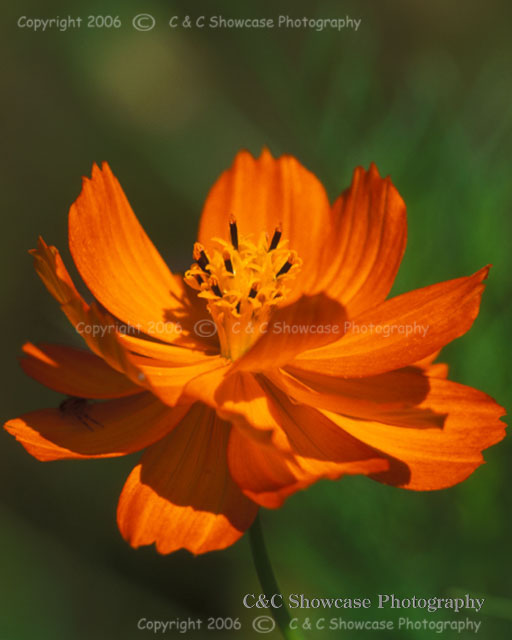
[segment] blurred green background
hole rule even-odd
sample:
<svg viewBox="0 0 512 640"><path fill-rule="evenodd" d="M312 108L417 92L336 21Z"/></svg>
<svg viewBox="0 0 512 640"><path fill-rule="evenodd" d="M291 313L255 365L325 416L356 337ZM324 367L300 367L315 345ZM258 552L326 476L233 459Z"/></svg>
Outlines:
<svg viewBox="0 0 512 640"><path fill-rule="evenodd" d="M2 418L8 419L30 410L58 404L61 398L23 375L16 360L24 340L77 343L78 338L36 276L28 252L40 234L59 247L70 267L66 244L67 212L93 162L109 161L141 221L169 264L177 270L188 266L201 208L209 187L241 147L258 154L264 144L276 154L291 153L319 176L332 197L349 184L354 166L375 161L383 174L390 174L409 207L409 241L395 293L474 272L488 262L493 264L480 315L470 333L443 352L455 380L480 388L507 405L510 399L511 255L511 10L508 1L469 2L392 0L385 2L172 2L94 1L73 3L25 2L2 8L3 137L0 182L2 205ZM0 444L0 640L138 639L150 634L136 629L139 618L241 617L246 629L238 637L256 637L241 603L244 593L259 592L246 537L229 550L196 558L183 551L163 558L150 547L135 551L122 541L115 524L116 499L137 457L89 462L38 463L4 432ZM489 598L481 613L468 616L483 623L481 638L509 638L512 625L512 592L510 579L511 499L510 441L505 441L484 454L488 463L460 486L436 493L412 493L383 486L361 477L321 483L292 497L281 510L261 513L269 548L284 593L376 597L376 593L443 597L458 590ZM168 18L189 15L346 17L363 19L358 31L169 29ZM37 32L15 26L19 17L119 15L122 28ZM428 638L436 633L410 630L384 633L346 632L343 637ZM158 20L154 31L135 31L130 20L143 10ZM344 619L385 618L398 621L399 614L371 609L371 615L342 612ZM448 614L427 614L431 620L455 618ZM424 619L424 612L407 612L411 619Z"/></svg>

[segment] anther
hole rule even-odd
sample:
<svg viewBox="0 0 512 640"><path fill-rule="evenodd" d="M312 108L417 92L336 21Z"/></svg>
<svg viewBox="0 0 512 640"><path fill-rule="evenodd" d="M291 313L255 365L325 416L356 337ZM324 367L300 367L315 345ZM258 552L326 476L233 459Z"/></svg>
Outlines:
<svg viewBox="0 0 512 640"><path fill-rule="evenodd" d="M202 276L201 275L196 273L194 276L197 282L200 286L202 285L204 281Z"/></svg>
<svg viewBox="0 0 512 640"><path fill-rule="evenodd" d="M252 284L252 285L248 295L249 298L255 298L261 286L259 282L256 282Z"/></svg>
<svg viewBox="0 0 512 640"><path fill-rule="evenodd" d="M231 241L232 244L235 249L238 250L238 233L236 221L235 216L231 214L229 222Z"/></svg>
<svg viewBox="0 0 512 640"><path fill-rule="evenodd" d="M233 274L234 272L233 266L230 255L228 251L224 251L223 254L223 258L225 267L228 272Z"/></svg>
<svg viewBox="0 0 512 640"><path fill-rule="evenodd" d="M209 263L209 260L204 248L200 243L196 242L194 245L193 255L194 259L202 270L205 271Z"/></svg>
<svg viewBox="0 0 512 640"><path fill-rule="evenodd" d="M294 258L293 254L290 254L287 260L283 265L279 271L277 272L276 277L278 277L288 272L292 266L294 262Z"/></svg>
<svg viewBox="0 0 512 640"><path fill-rule="evenodd" d="M276 227L269 247L268 250L269 252L277 248L278 245L280 241L282 234L282 226L280 222Z"/></svg>
<svg viewBox="0 0 512 640"><path fill-rule="evenodd" d="M209 281L210 286L212 291L216 296L221 297L222 297L222 293L217 280L216 278L212 277Z"/></svg>

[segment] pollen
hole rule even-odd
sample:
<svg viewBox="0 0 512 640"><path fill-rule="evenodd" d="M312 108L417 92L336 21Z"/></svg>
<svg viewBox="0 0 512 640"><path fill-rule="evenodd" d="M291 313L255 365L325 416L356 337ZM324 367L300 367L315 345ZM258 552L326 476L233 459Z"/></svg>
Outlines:
<svg viewBox="0 0 512 640"><path fill-rule="evenodd" d="M193 252L194 262L185 275L186 283L198 292L198 296L206 300L208 310L216 324L222 356L234 360L242 356L265 331L274 309L284 301L291 290L290 285L301 269L302 261L294 250L288 248L288 241L282 238L282 226L277 225L270 240L267 232L263 231L258 239L240 234L235 217L231 216L229 222L229 242L219 238L213 238L207 251L200 243L195 243Z"/></svg>

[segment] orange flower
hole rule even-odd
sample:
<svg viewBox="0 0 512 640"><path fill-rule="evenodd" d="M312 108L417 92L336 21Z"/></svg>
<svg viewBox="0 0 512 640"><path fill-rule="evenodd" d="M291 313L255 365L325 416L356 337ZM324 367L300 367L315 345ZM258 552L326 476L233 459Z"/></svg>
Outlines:
<svg viewBox="0 0 512 640"><path fill-rule="evenodd" d="M61 394L84 399L29 413L7 423L6 427L36 459L44 460L117 456L147 449L125 484L117 511L121 533L134 547L154 543L162 554L184 547L196 554L226 547L238 539L252 522L259 506L278 508L288 496L322 478L339 478L346 474L362 474L391 485L418 490L444 489L466 479L483 461L481 451L504 438L503 409L482 392L447 380L447 366L433 363L441 347L468 331L477 315L488 266L471 275L437 284L386 300L407 243L405 204L388 178L382 180L375 166L355 169L352 185L331 206L321 183L292 157L273 158L267 150L257 159L242 151L213 187L204 207L190 270L182 277L171 273L137 221L120 186L107 165L94 169L69 213L69 244L77 269L96 301L87 305L74 286L56 249L41 241L33 253L38 274L93 353L58 345L25 345L21 363L26 373Z"/></svg>

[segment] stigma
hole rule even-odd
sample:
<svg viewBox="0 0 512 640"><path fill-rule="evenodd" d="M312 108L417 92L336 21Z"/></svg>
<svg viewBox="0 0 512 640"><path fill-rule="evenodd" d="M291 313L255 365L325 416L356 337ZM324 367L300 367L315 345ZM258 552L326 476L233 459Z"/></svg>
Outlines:
<svg viewBox="0 0 512 640"><path fill-rule="evenodd" d="M258 239L240 234L235 216L229 218L229 242L219 238L213 238L207 250L201 243L195 242L193 253L194 262L185 274L185 280L207 303L207 308L216 325L222 356L234 360L242 356L264 332L274 309L284 301L291 290L290 286L300 270L302 262L295 251L288 248L288 241L282 238L282 228L280 224L275 228L271 238L264 229Z"/></svg>

